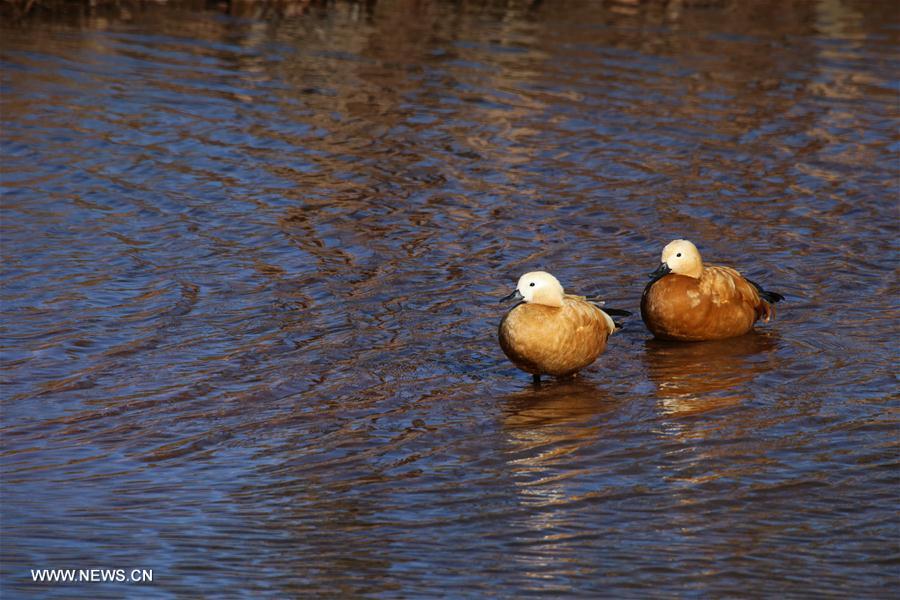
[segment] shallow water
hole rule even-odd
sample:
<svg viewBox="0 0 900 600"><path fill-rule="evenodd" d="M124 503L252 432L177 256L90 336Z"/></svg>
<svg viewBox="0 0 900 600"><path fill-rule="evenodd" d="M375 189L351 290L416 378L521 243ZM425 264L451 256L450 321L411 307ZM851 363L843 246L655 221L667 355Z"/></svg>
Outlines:
<svg viewBox="0 0 900 600"><path fill-rule="evenodd" d="M2 543L2 597L195 597L199 591L245 597L338 596L804 596L890 597L900 582L896 360L900 15L890 2L835 1L724 2L382 3L333 5L286 12L247 8L229 14L156 7L92 17L35 19L2 28ZM730 264L787 297L775 320L742 339L687 346L653 342L637 316L628 319L599 361L575 380L534 386L503 357L495 338L504 297L524 270L551 269L571 292L601 294L611 306L634 310L663 244L676 236L694 239L709 262ZM153 584L33 584L29 568L153 568Z"/></svg>

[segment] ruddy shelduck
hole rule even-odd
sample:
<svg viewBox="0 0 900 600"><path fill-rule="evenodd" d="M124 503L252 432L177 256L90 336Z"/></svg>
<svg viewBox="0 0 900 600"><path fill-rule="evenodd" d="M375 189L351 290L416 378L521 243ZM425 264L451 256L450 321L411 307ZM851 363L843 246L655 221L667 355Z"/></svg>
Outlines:
<svg viewBox="0 0 900 600"><path fill-rule="evenodd" d="M742 335L750 331L760 317L767 322L774 314L774 303L784 299L780 294L764 290L760 285L743 277L738 271L729 267L704 265L697 247L688 240L679 239L671 242L663 249L660 266L650 275L651 280L644 290L641 302L642 319L654 336L661 339L683 341L699 341L721 339Z"/></svg>
<svg viewBox="0 0 900 600"><path fill-rule="evenodd" d="M506 356L520 369L531 374L536 384L543 374L559 377L571 376L594 362L605 349L608 337L617 329L613 319L597 305L583 297L566 294L558 280L549 273L538 271L521 275L515 291L500 301L516 300L521 301L506 313L499 326L499 342Z"/></svg>

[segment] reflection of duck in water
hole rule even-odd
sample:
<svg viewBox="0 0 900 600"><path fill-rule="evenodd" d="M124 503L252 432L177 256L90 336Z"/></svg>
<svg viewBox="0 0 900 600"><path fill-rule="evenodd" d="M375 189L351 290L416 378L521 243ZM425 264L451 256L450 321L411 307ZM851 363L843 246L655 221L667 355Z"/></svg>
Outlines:
<svg viewBox="0 0 900 600"><path fill-rule="evenodd" d="M645 287L641 302L641 315L648 328L657 338L684 341L716 340L743 335L751 330L755 322L761 318L767 322L774 313L773 303L785 299L779 294L767 291L729 267L704 265L699 252L694 244L686 240L673 240L662 251L660 267L650 276L654 279Z"/></svg>
<svg viewBox="0 0 900 600"><path fill-rule="evenodd" d="M533 272L523 275L518 281L516 290L502 300L521 300L505 316L499 325L499 342L505 354L520 369L532 374L535 382L539 382L542 374L563 377L573 375L596 360L606 347L608 337L617 329L612 318L595 304L582 297L566 294L556 278L545 272Z"/></svg>
<svg viewBox="0 0 900 600"><path fill-rule="evenodd" d="M585 452L601 438L602 414L613 409L616 405L606 392L585 380L575 381L554 381L540 387L531 387L507 396L504 405L503 428L509 451L504 454L520 502L526 505L543 507L548 510L531 512L527 526L537 531L552 530L564 525L563 521L572 517L569 502L585 493L583 476L587 475L583 461Z"/></svg>
<svg viewBox="0 0 900 600"><path fill-rule="evenodd" d="M749 398L752 393L741 389L743 385L751 381L758 375L771 369L770 363L777 340L773 336L751 333L740 337L692 344L685 344L656 340L647 340L645 348L644 359L650 378L656 385L658 398L664 412L679 415L688 415L733 405Z"/></svg>
<svg viewBox="0 0 900 600"><path fill-rule="evenodd" d="M507 534L517 539L528 540L528 552L516 552L511 559L522 576L533 580L536 585L564 579L571 574L572 566L583 554L583 537L572 533L585 528L584 501L598 494L598 465L603 473L602 461L596 460L598 440L602 440L608 415L618 405L608 393L586 380L556 380L539 387L531 386L509 395L503 402L502 428L505 448L499 455L505 462L505 476L497 479L510 482L513 487L503 501L513 498L519 508ZM605 447L617 447L609 441Z"/></svg>
<svg viewBox="0 0 900 600"><path fill-rule="evenodd" d="M606 392L585 380L563 380L539 387L532 387L507 396L507 414L504 420L504 426L509 429L522 430L529 430L559 426L569 430L578 424L588 422L596 415L611 409L613 405Z"/></svg>

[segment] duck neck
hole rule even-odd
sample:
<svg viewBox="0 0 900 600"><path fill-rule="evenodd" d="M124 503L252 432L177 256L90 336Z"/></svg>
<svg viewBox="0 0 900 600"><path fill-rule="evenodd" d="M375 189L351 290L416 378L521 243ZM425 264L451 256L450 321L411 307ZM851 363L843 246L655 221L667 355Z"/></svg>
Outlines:
<svg viewBox="0 0 900 600"><path fill-rule="evenodd" d="M531 303L558 308L563 306L563 297L561 294L543 293L536 294Z"/></svg>
<svg viewBox="0 0 900 600"><path fill-rule="evenodd" d="M691 268L683 273L685 275L699 280L702 276L704 267L703 266L702 260L698 257L695 263L691 265Z"/></svg>

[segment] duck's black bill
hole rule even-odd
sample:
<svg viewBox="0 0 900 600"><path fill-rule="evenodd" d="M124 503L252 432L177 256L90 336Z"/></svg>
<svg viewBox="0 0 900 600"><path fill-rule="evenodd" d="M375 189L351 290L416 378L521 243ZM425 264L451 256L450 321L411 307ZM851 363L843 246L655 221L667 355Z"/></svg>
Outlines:
<svg viewBox="0 0 900 600"><path fill-rule="evenodd" d="M654 279L663 277L671 272L671 268L665 263L661 263L659 267L653 272L648 275L649 277Z"/></svg>
<svg viewBox="0 0 900 600"><path fill-rule="evenodd" d="M520 301L524 299L522 295L517 288L510 294L499 300L499 302L506 302L511 300Z"/></svg>

